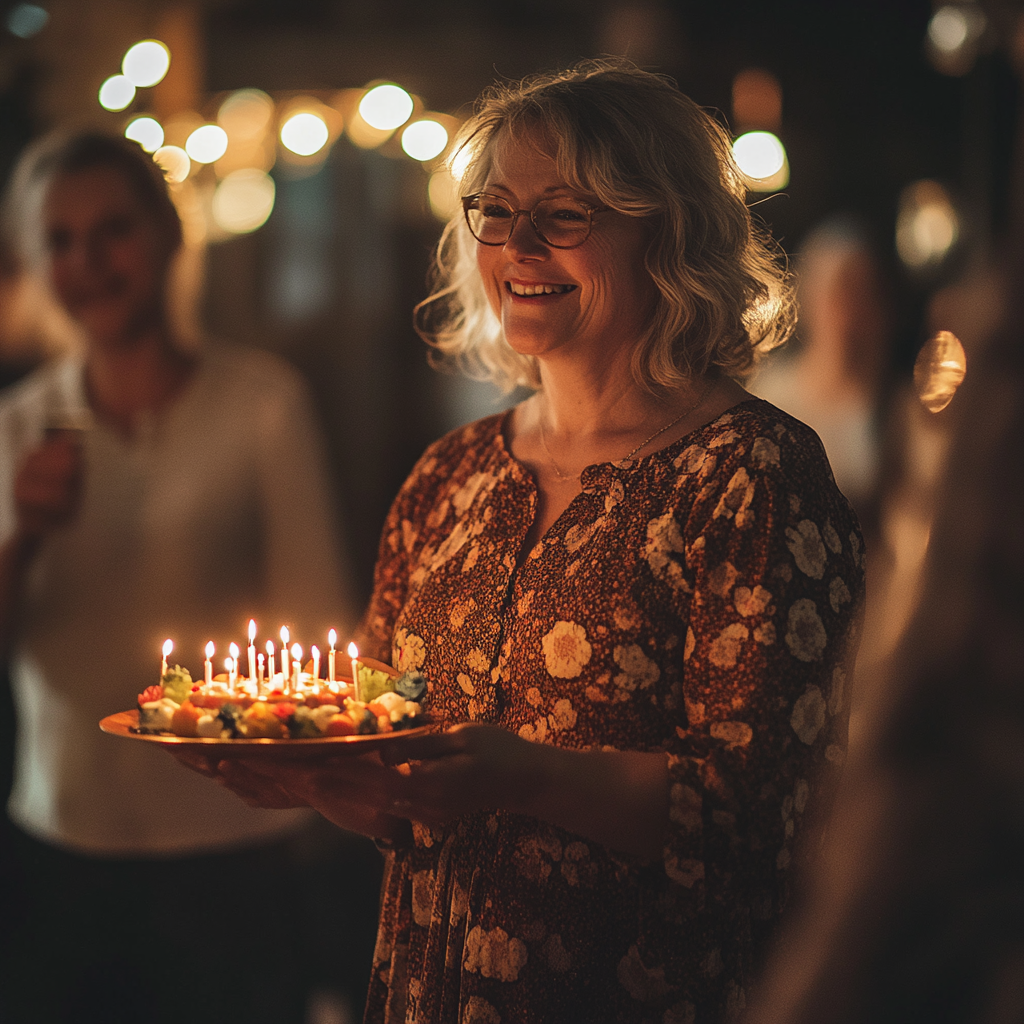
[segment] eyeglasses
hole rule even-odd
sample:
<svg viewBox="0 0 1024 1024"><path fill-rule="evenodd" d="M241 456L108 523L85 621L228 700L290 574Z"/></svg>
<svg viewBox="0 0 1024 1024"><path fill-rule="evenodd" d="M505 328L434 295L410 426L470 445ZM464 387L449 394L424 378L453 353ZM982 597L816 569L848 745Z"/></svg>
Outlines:
<svg viewBox="0 0 1024 1024"><path fill-rule="evenodd" d="M467 223L472 234L482 245L499 246L506 244L513 233L519 215L528 215L534 229L541 241L555 248L568 249L581 245L591 234L594 214L605 211L607 207L596 208L572 197L559 197L540 201L530 210L516 210L502 197L488 193L478 193L461 198Z"/></svg>

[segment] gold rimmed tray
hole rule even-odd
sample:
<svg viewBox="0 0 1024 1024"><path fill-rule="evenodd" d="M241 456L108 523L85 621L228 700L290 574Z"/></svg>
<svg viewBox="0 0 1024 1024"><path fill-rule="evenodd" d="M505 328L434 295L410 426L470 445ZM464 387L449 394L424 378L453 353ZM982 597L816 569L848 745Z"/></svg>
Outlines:
<svg viewBox="0 0 1024 1024"><path fill-rule="evenodd" d="M406 736L421 735L431 731L431 725L379 734L341 736L296 739L183 737L177 735L138 733L138 710L134 709L107 716L99 722L101 731L114 736L172 747L187 747L223 758L256 756L319 757L349 753L361 753L392 744Z"/></svg>

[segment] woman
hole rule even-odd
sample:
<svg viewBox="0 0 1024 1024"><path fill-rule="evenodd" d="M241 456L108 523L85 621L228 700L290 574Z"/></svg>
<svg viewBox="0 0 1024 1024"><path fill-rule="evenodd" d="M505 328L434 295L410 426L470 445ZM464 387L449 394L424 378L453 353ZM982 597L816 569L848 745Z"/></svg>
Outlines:
<svg viewBox="0 0 1024 1024"><path fill-rule="evenodd" d="M738 1014L764 936L783 906L794 842L823 809L824 769L842 760L846 713L842 682L862 579L858 529L811 431L745 392L732 378L749 370L757 351L783 340L793 319L788 284L753 228L723 129L666 80L626 65L597 63L487 93L462 135L464 210L441 239L439 287L420 309L421 326L442 352L462 357L500 382L530 384L537 393L510 412L458 429L429 448L398 495L386 524L362 641L370 654L425 673L437 735L395 740L390 758L412 761L399 769L348 757L316 767L221 762L222 779L252 801L270 805L309 804L338 823L384 839L389 848L367 1021L455 1022L598 1020L718 1021Z"/></svg>
<svg viewBox="0 0 1024 1024"><path fill-rule="evenodd" d="M10 1019L85 1020L302 1020L305 1001L297 969L251 991L187 973L173 950L193 944L204 895L180 890L184 879L222 878L244 888L290 865L287 846L304 820L302 812L277 815L244 807L144 745L119 743L98 732L99 718L127 707L141 688L157 680L161 643L169 633L179 645L171 659L197 664L205 641L238 638L251 614L265 627L288 621L312 632L342 620L341 572L319 438L298 376L271 356L225 347L199 351L177 332L168 314L168 284L182 229L160 170L134 142L96 135L46 139L25 155L16 175L11 209L28 269L41 273L83 344L40 368L0 399L0 632L9 655L18 729L14 785L8 809L13 824L28 918L3 954L0 987ZM236 908L210 948L222 970L238 974L264 952L245 906Z"/></svg>

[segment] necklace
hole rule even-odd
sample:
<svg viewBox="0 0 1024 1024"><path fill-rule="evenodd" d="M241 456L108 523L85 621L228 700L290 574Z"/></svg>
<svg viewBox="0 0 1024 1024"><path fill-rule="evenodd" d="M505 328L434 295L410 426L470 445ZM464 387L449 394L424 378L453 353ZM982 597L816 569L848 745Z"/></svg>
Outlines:
<svg viewBox="0 0 1024 1024"><path fill-rule="evenodd" d="M629 461L639 452L657 438L688 416L696 412L704 403L711 389L713 381L709 380L693 405L687 408L672 420L661 427L630 451L621 461ZM543 423L543 416L538 421L541 442L550 465L559 480L578 479L579 474L564 473L553 457L546 440Z"/></svg>

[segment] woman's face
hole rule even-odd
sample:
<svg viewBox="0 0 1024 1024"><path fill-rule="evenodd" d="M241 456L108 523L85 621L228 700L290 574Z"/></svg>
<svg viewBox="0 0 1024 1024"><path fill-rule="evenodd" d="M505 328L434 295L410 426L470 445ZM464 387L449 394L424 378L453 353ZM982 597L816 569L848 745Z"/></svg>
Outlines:
<svg viewBox="0 0 1024 1024"><path fill-rule="evenodd" d="M502 246L477 245L477 262L491 306L502 322L505 338L516 352L542 358L564 355L597 363L630 353L642 335L654 305L655 287L643 265L649 238L648 221L606 209L594 214L591 234L581 246L564 250L546 244L536 233L527 214L518 216L510 239ZM528 133L514 140L500 134L492 145L492 166L483 190L505 198L517 210L530 210L542 199L572 196L600 206L594 195L577 193L564 182L550 153L552 148L542 133Z"/></svg>
<svg viewBox="0 0 1024 1024"><path fill-rule="evenodd" d="M42 210L46 269L56 296L72 318L81 325L93 344L122 345L131 343L143 333L158 326L162 315L165 279L173 246L169 232L143 203L123 173L115 167L99 166L58 175L47 188Z"/></svg>

